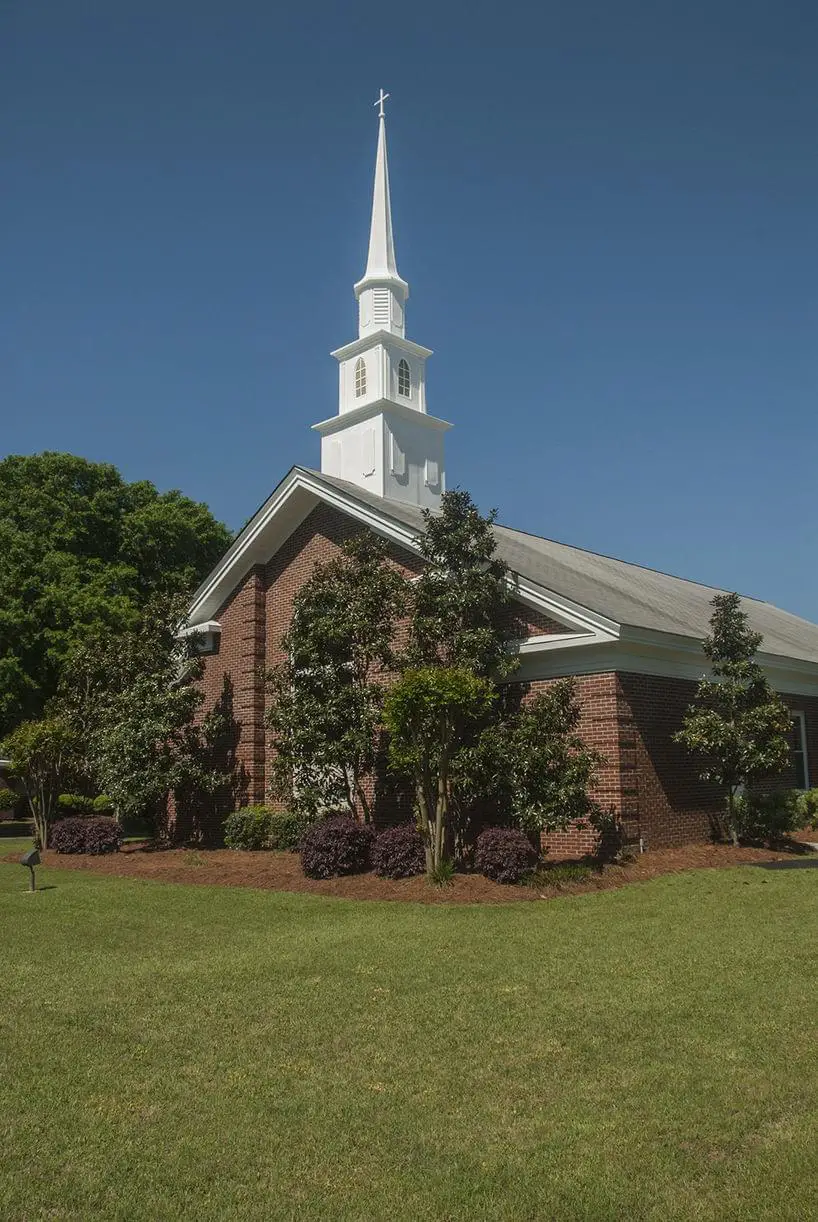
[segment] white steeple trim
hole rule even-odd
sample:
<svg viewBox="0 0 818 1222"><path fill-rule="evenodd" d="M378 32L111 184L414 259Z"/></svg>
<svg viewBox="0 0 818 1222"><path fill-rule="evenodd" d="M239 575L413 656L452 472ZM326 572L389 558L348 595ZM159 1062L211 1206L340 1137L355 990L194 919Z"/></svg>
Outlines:
<svg viewBox="0 0 818 1222"><path fill-rule="evenodd" d="M359 336L331 353L339 362L339 415L313 426L321 437L321 472L350 482L386 498L431 508L436 507L445 488L444 435L449 423L427 414L425 365L431 350L406 339L404 307L409 287L397 272L392 224L383 104L387 96L382 91L378 101L379 125L368 258L364 278L353 287L359 303Z"/></svg>

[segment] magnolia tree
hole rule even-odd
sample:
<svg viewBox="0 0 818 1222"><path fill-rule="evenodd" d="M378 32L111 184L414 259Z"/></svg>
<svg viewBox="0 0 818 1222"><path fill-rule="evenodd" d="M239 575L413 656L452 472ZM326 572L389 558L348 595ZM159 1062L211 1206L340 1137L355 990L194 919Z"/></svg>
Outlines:
<svg viewBox="0 0 818 1222"><path fill-rule="evenodd" d="M600 753L587 747L579 733L580 709L573 678L557 681L515 712L501 716L483 730L473 747L464 751L460 761L460 789L470 802L490 801L523 830L533 835L565 828L577 821L598 819L603 813L590 795L603 759Z"/></svg>
<svg viewBox="0 0 818 1222"><path fill-rule="evenodd" d="M507 566L499 556L493 528L496 510L483 517L466 491L456 490L442 494L439 512L424 511L424 530L417 543L425 564L413 587L413 605L406 661L417 666L435 665L464 667L483 677L506 678L518 665L509 648L512 641L522 635Z"/></svg>
<svg viewBox="0 0 818 1222"><path fill-rule="evenodd" d="M701 680L693 703L686 713L683 727L674 738L704 760L700 778L716 783L726 792L726 831L733 843L738 844L739 833L736 800L739 790L753 781L783 771L789 760L790 715L783 702L771 688L756 658L756 653L763 640L762 635L751 631L738 594L715 595L712 601L711 633L703 642L704 653L711 662L712 677Z"/></svg>
<svg viewBox="0 0 818 1222"><path fill-rule="evenodd" d="M380 537L367 533L346 541L339 556L316 568L295 599L292 621L281 643L286 659L266 676L271 705L267 720L274 750L273 791L304 815L342 808L355 815L359 810L367 822L371 819L371 782L378 754L382 723L384 675L396 665L393 643L398 619L405 607L409 587L397 569L388 562L386 544Z"/></svg>

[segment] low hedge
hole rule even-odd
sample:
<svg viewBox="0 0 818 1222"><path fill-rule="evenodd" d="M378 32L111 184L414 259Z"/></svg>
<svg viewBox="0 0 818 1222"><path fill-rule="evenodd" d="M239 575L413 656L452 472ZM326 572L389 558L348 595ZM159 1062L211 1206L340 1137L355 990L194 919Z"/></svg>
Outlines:
<svg viewBox="0 0 818 1222"><path fill-rule="evenodd" d="M486 828L477 838L475 860L476 867L487 878L505 884L519 883L536 863L537 855L529 839L518 829L506 827Z"/></svg>
<svg viewBox="0 0 818 1222"><path fill-rule="evenodd" d="M105 816L76 817L68 816L57 823L51 831L49 847L61 854L71 854L84 853L97 855L118 852L122 841L122 830L116 820Z"/></svg>
<svg viewBox="0 0 818 1222"><path fill-rule="evenodd" d="M59 819L71 816L113 815L113 801L105 794L96 797L80 794L66 793L58 796L55 817Z"/></svg>
<svg viewBox="0 0 818 1222"><path fill-rule="evenodd" d="M378 835L372 850L372 863L375 871L379 876L394 879L409 877L424 873L426 867L424 847L420 833L414 823L407 823L388 828Z"/></svg>
<svg viewBox="0 0 818 1222"><path fill-rule="evenodd" d="M776 844L801 827L806 821L805 794L799 790L784 790L764 795L746 795L736 799L735 814L738 833L741 838L750 841Z"/></svg>
<svg viewBox="0 0 818 1222"><path fill-rule="evenodd" d="M273 810L263 804L241 808L228 815L224 825L224 839L226 847L236 850L255 851L266 850L297 851L305 828L304 819L290 812Z"/></svg>
<svg viewBox="0 0 818 1222"><path fill-rule="evenodd" d="M325 818L309 826L301 838L301 861L303 872L307 877L321 879L364 872L370 868L373 844L375 836L371 826L360 823L348 815L338 815Z"/></svg>

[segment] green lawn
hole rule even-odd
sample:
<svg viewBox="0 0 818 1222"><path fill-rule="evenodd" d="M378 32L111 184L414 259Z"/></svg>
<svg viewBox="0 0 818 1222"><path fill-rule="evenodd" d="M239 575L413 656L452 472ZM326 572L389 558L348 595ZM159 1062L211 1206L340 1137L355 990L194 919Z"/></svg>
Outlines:
<svg viewBox="0 0 818 1222"><path fill-rule="evenodd" d="M3 996L0 1047L0 1216L4 1219L440 1219L612 1219L806 1219L818 1216L818 870L766 871L750 868L672 876L617 891L547 902L482 907L357 903L267 892L140 883L56 870L39 872L49 890L27 896L25 870L0 865Z"/></svg>

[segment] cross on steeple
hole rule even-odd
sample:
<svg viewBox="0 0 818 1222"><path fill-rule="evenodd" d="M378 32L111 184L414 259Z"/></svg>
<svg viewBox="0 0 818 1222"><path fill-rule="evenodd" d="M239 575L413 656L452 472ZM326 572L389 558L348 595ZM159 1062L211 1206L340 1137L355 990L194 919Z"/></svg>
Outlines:
<svg viewBox="0 0 818 1222"><path fill-rule="evenodd" d="M379 107L379 118L384 118L384 102L390 97L390 93L385 93L381 87L380 91L380 95L373 105Z"/></svg>

